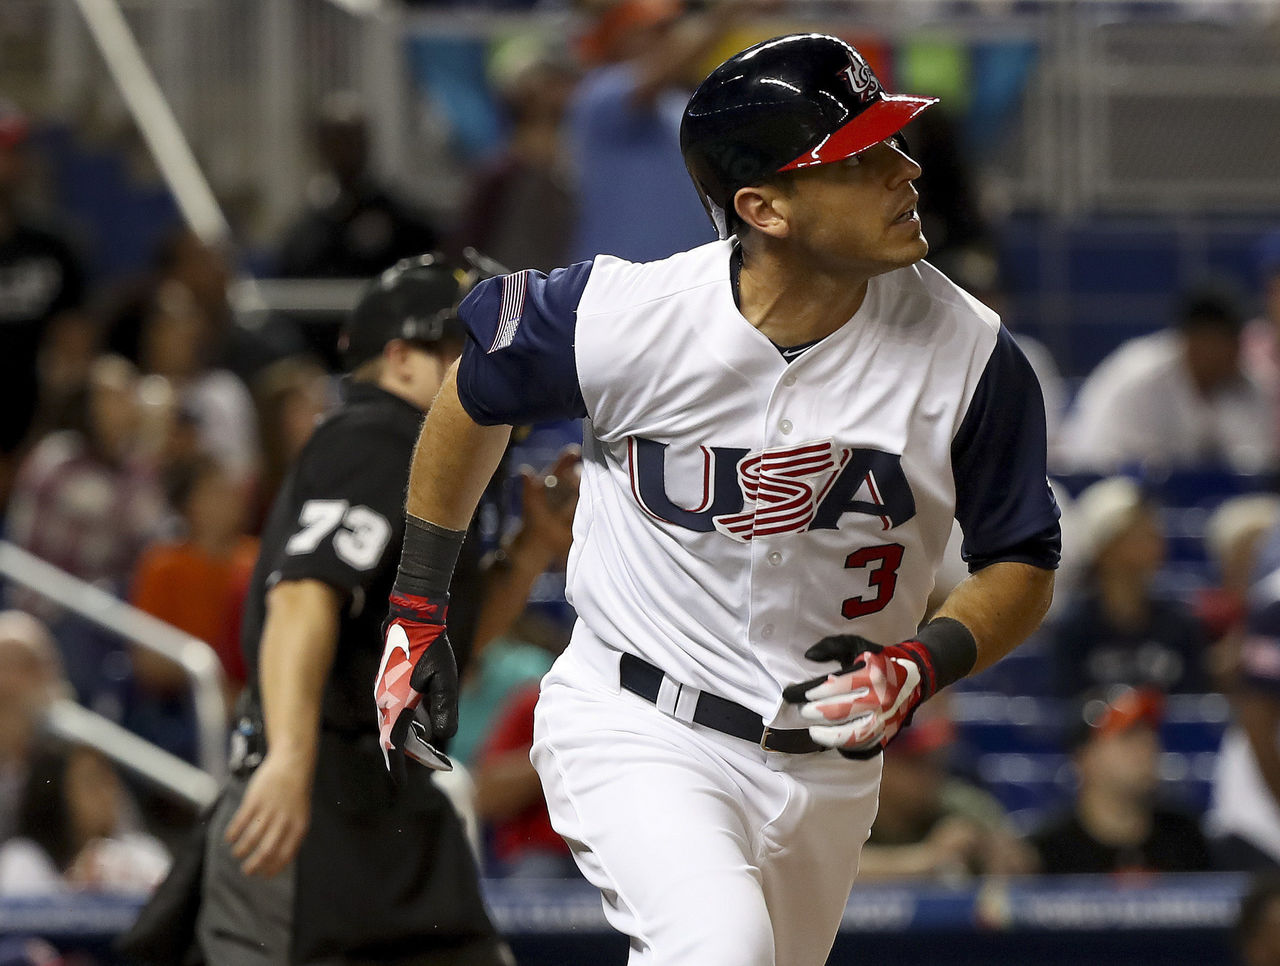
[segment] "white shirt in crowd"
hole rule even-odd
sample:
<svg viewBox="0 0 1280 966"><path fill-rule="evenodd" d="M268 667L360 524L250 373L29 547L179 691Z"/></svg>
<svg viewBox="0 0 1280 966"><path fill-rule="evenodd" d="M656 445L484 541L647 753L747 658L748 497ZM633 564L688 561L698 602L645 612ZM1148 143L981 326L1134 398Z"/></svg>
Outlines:
<svg viewBox="0 0 1280 966"><path fill-rule="evenodd" d="M1258 472L1274 463L1277 451L1275 431L1271 424L1273 405L1265 390L1246 374L1208 399L1197 391L1182 361L1182 337L1176 330L1165 330L1128 341L1106 358L1085 381L1061 435L1059 451L1063 470L1109 472L1136 464L1167 469L1219 463L1240 472Z"/></svg>

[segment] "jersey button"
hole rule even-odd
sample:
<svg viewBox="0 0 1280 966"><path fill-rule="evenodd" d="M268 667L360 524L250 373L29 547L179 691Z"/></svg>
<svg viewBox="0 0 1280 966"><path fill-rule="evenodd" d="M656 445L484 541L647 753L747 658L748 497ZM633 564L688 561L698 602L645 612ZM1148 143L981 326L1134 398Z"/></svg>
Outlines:
<svg viewBox="0 0 1280 966"><path fill-rule="evenodd" d="M777 566L781 564L783 560L783 556L780 552L775 550L768 554L767 559L770 565Z"/></svg>
<svg viewBox="0 0 1280 966"><path fill-rule="evenodd" d="M793 374L789 374L784 377L783 381L783 385L787 387L795 386L797 379Z"/></svg>
<svg viewBox="0 0 1280 966"><path fill-rule="evenodd" d="M774 624L765 624L760 631L760 637L763 639L769 639L773 637L775 630Z"/></svg>
<svg viewBox="0 0 1280 966"><path fill-rule="evenodd" d="M790 434L793 428L792 422L788 419L782 419L779 424L779 429L781 433L785 435Z"/></svg>

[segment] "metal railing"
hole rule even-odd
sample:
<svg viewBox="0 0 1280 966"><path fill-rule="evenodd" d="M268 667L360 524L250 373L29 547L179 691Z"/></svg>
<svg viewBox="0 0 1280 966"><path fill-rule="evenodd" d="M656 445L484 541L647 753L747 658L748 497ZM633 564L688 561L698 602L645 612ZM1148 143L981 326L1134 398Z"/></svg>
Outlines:
<svg viewBox="0 0 1280 966"><path fill-rule="evenodd" d="M102 590L75 577L10 542L0 540L0 575L59 606L119 635L123 639L178 663L191 683L197 730L197 752L201 770L216 786L226 775L227 712L222 690L220 663L209 644L177 629ZM153 765L164 760L115 734L104 733L104 742L109 740L113 758L117 752L131 756L121 763L149 774L174 773L175 791L185 795L200 783L191 776ZM91 732L85 718L63 709L59 714L67 725ZM147 743L137 740L160 755L164 754Z"/></svg>
<svg viewBox="0 0 1280 966"><path fill-rule="evenodd" d="M56 701L46 711L44 724L50 733L65 740L94 748L120 766L145 781L161 788L199 810L206 808L216 799L220 786L219 780L204 770L195 767L136 735L102 715L85 708L72 700L64 698Z"/></svg>

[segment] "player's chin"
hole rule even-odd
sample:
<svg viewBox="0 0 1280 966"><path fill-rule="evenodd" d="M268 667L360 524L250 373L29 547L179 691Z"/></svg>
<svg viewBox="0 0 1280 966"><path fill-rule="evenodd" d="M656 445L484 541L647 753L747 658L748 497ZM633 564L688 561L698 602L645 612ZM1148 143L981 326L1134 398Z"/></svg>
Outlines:
<svg viewBox="0 0 1280 966"><path fill-rule="evenodd" d="M898 237L889 239L883 249L884 262L894 268L899 268L911 265L926 257L929 251L928 242L917 228L913 237L902 238L902 226L894 226L890 234L898 234Z"/></svg>
<svg viewBox="0 0 1280 966"><path fill-rule="evenodd" d="M890 224L888 235L894 245L910 251L913 256L913 261L925 257L929 250L929 244L923 233L920 219L916 217L908 221Z"/></svg>

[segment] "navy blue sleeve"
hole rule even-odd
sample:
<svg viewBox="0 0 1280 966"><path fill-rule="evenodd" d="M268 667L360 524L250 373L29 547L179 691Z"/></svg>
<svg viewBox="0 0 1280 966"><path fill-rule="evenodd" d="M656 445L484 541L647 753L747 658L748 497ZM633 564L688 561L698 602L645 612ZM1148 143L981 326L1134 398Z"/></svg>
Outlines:
<svg viewBox="0 0 1280 966"><path fill-rule="evenodd" d="M583 417L586 413L577 374L574 345L578 304L590 274L592 262L582 262L546 275L532 270L490 279L477 286L464 300L458 313L468 333L456 378L460 400L467 413L480 425L517 424Z"/></svg>
<svg viewBox="0 0 1280 966"><path fill-rule="evenodd" d="M1006 329L1002 328L967 412L952 444L952 462L956 493L956 517L963 531L962 555L972 572L999 561L1017 561L1048 569L1057 568L1060 551L1059 510L1047 480L1047 447L1044 404L1039 384L1026 358Z"/></svg>

